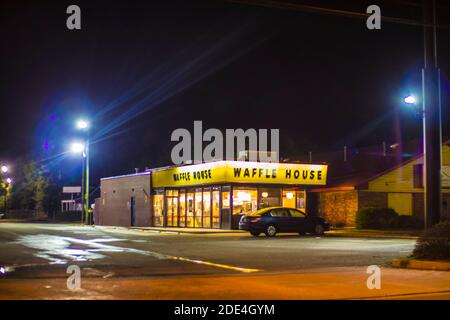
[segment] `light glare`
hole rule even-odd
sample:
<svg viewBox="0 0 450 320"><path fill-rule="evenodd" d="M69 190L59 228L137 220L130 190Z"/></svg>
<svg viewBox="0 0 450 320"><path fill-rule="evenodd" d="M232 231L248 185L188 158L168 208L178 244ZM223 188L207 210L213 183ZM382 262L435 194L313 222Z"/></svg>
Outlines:
<svg viewBox="0 0 450 320"><path fill-rule="evenodd" d="M8 167L6 165L2 165L1 167L1 171L4 173L8 172Z"/></svg>
<svg viewBox="0 0 450 320"><path fill-rule="evenodd" d="M71 151L75 153L80 153L84 151L84 145L83 143L75 142L73 143L72 143L71 147Z"/></svg>
<svg viewBox="0 0 450 320"><path fill-rule="evenodd" d="M408 96L404 98L404 102L408 104L415 104L417 101L416 97L415 97L411 95Z"/></svg>
<svg viewBox="0 0 450 320"><path fill-rule="evenodd" d="M84 120L78 120L76 124L76 127L79 129L84 129L88 128L88 122Z"/></svg>

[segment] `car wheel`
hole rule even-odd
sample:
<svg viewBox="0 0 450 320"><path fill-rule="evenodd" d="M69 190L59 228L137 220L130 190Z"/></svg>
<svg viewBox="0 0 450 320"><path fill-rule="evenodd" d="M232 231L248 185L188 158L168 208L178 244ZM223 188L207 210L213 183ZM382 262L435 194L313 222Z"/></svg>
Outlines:
<svg viewBox="0 0 450 320"><path fill-rule="evenodd" d="M300 230L299 235L304 236L302 235L306 235L306 232L302 231L301 232Z"/></svg>
<svg viewBox="0 0 450 320"><path fill-rule="evenodd" d="M273 225L268 225L265 230L265 232L266 236L270 237L274 237L276 235L277 231L276 227Z"/></svg>
<svg viewBox="0 0 450 320"><path fill-rule="evenodd" d="M261 232L252 231L254 232L250 232L251 235L255 237L258 237L260 233Z"/></svg>
<svg viewBox="0 0 450 320"><path fill-rule="evenodd" d="M323 235L324 233L324 227L320 224L319 224L315 226L314 230L314 234L317 235Z"/></svg>

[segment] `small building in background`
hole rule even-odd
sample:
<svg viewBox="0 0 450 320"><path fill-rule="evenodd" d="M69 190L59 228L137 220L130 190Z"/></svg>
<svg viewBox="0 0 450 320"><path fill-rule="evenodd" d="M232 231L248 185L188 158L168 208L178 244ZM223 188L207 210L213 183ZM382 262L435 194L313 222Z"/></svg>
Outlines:
<svg viewBox="0 0 450 320"><path fill-rule="evenodd" d="M61 211L62 213L67 212L82 211L81 192L81 186L64 186L62 192L63 194L61 202Z"/></svg>

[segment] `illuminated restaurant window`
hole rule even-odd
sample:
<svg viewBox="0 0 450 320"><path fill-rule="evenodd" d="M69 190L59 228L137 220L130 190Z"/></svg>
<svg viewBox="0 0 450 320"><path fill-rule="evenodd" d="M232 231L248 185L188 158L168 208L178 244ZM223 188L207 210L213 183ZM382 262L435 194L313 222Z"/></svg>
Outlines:
<svg viewBox="0 0 450 320"><path fill-rule="evenodd" d="M279 188L259 188L259 208L271 207L276 206L281 206L280 201L281 189Z"/></svg>
<svg viewBox="0 0 450 320"><path fill-rule="evenodd" d="M233 188L233 214L244 214L256 211L257 209L257 189L253 189Z"/></svg>
<svg viewBox="0 0 450 320"><path fill-rule="evenodd" d="M203 205L202 196L202 190L201 188L195 190L195 194L194 219L194 227L202 227L202 209Z"/></svg>
<svg viewBox="0 0 450 320"><path fill-rule="evenodd" d="M163 215L164 199L164 195L162 192L158 193L158 192L154 195L153 200L153 221L152 225L155 226L163 226Z"/></svg>
<svg viewBox="0 0 450 320"><path fill-rule="evenodd" d="M180 191L179 196L179 225L183 227L186 226L186 196L185 191Z"/></svg>
<svg viewBox="0 0 450 320"><path fill-rule="evenodd" d="M203 192L203 212L202 216L203 224L202 226L205 228L210 228L211 226L211 189L209 188L205 188Z"/></svg>
<svg viewBox="0 0 450 320"><path fill-rule="evenodd" d="M296 208L296 191L294 190L283 190L282 198L283 196L282 205L283 207L294 208Z"/></svg>
<svg viewBox="0 0 450 320"><path fill-rule="evenodd" d="M301 210L304 211L305 211L306 207L306 192L304 191L297 191L296 194L296 208Z"/></svg>
<svg viewBox="0 0 450 320"><path fill-rule="evenodd" d="M190 191L187 193L186 200L186 226L189 227L194 227L194 192Z"/></svg>
<svg viewBox="0 0 450 320"><path fill-rule="evenodd" d="M222 190L222 208L225 209L229 209L230 207L230 187L223 187Z"/></svg>
<svg viewBox="0 0 450 320"><path fill-rule="evenodd" d="M178 225L178 190L169 190L165 193L167 194L166 198L167 204L167 226L177 227Z"/></svg>
<svg viewBox="0 0 450 320"><path fill-rule="evenodd" d="M220 191L216 188L214 189L213 187L212 198L212 227L215 228L220 228Z"/></svg>

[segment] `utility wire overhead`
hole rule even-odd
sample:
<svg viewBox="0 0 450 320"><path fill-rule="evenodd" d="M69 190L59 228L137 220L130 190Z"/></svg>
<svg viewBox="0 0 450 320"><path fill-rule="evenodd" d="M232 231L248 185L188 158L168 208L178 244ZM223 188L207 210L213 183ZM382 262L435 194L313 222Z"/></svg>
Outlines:
<svg viewBox="0 0 450 320"><path fill-rule="evenodd" d="M227 1L235 3L272 8L290 10L295 11L306 12L339 16L361 19L366 19L370 14L360 12L327 8L315 6L280 1L262 0L227 0ZM382 21L389 22L406 25L418 26L422 27L426 26L430 27L434 25L430 24L425 24L422 22L414 20L397 17L383 16L381 16ZM436 28L445 29L450 30L450 25L436 25ZM416 5L409 2L408 5Z"/></svg>

